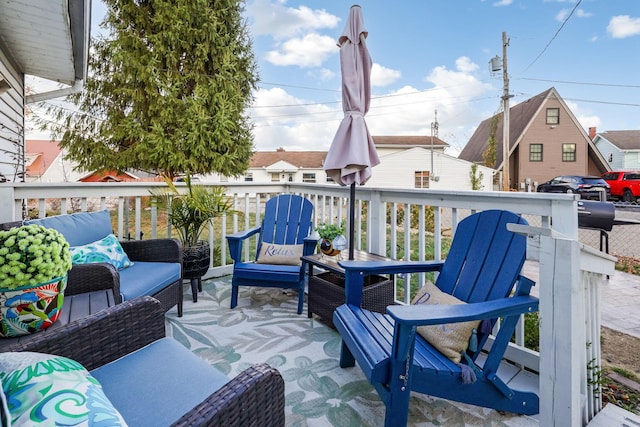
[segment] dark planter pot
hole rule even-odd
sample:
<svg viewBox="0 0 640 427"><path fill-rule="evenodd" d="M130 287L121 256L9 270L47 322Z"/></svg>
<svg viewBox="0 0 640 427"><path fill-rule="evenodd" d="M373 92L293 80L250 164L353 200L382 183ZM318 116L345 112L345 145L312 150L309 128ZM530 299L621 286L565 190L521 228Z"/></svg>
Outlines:
<svg viewBox="0 0 640 427"><path fill-rule="evenodd" d="M193 302L197 302L197 292L202 290L201 277L208 271L210 263L210 247L208 243L202 241L196 246L187 246L183 247L183 279L190 279L191 283L192 294Z"/></svg>

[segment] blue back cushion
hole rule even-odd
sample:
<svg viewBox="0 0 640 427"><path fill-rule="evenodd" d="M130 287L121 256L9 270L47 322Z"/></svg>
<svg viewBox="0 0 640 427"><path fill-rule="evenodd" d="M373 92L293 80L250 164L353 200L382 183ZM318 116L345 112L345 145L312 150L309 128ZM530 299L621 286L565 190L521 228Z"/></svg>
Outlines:
<svg viewBox="0 0 640 427"><path fill-rule="evenodd" d="M25 221L25 224L35 224L54 229L58 231L64 236L71 246L79 246L89 244L105 237L113 232L109 212L106 210L95 212L85 212L53 216L44 218Z"/></svg>

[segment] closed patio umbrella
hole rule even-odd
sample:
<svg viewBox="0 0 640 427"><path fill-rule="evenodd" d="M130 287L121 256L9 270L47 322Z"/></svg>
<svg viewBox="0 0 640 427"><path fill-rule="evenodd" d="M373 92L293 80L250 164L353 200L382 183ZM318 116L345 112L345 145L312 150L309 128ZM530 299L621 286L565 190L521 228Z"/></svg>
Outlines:
<svg viewBox="0 0 640 427"><path fill-rule="evenodd" d="M333 180L343 186L350 185L349 259L353 259L354 249L355 184L364 185L372 175L371 168L380 163L373 140L369 132L364 116L369 111L370 97L370 78L372 63L366 44L367 34L360 6L355 5L350 8L349 16L343 32L338 41L340 49L340 58L342 81L342 102L344 115L325 159L324 169Z"/></svg>

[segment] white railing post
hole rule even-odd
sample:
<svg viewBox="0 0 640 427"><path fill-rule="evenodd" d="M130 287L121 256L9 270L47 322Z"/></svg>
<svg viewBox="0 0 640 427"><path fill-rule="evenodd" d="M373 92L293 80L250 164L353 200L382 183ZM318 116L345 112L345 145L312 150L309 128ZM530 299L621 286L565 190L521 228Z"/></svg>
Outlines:
<svg viewBox="0 0 640 427"><path fill-rule="evenodd" d="M0 185L0 201L2 201L0 204L0 223L17 221L17 219L22 219L20 210L16 211L17 207L17 203L14 203L15 198L14 195L14 186L5 185Z"/></svg>
<svg viewBox="0 0 640 427"><path fill-rule="evenodd" d="M540 425L551 426L582 426L581 408L582 404L581 389L582 373L587 370L583 357L586 340L584 328L584 309L581 305L580 296L579 249L578 242L564 238L556 238L549 236L540 236L540 271L539 275L540 297L540 371L539 375L540 387Z"/></svg>
<svg viewBox="0 0 640 427"><path fill-rule="evenodd" d="M599 340L600 334L599 287L605 276L614 274L615 258L578 242L551 229L510 224L508 229L529 236L527 258L539 261L540 366L539 370L540 398L540 426L584 426L601 408L599 384L593 384L597 377L597 370L601 369Z"/></svg>
<svg viewBox="0 0 640 427"><path fill-rule="evenodd" d="M370 223L371 225L369 231L370 232L369 251L376 254L385 255L386 251L386 205L382 200L380 191L372 191L369 206Z"/></svg>

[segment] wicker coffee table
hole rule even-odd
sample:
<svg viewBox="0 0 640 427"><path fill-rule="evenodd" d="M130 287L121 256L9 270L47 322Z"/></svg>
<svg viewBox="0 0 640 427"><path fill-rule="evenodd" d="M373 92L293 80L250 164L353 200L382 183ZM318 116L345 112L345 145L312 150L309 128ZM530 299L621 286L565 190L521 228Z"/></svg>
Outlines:
<svg viewBox="0 0 640 427"><path fill-rule="evenodd" d="M315 254L302 257L302 261L308 266L308 293L307 297L308 317L311 318L313 314L317 315L325 322L333 328L332 318L334 310L345 302L344 271L338 264L340 257L331 257L321 254ZM377 275L365 276L365 284L362 297L362 307L369 310L384 313L388 305L394 304L394 278ZM369 261L392 260L382 256L355 250L354 255L354 260L363 261ZM323 272L318 273L314 267L318 267Z"/></svg>

